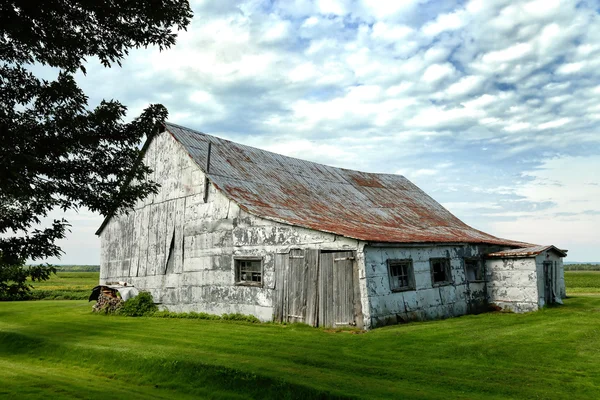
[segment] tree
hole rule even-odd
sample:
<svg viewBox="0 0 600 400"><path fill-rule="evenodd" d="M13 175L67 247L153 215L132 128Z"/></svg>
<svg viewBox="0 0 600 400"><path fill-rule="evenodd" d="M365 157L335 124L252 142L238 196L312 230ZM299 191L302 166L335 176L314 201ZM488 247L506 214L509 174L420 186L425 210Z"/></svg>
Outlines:
<svg viewBox="0 0 600 400"><path fill-rule="evenodd" d="M174 45L177 30L186 29L193 15L187 0L47 0L42 3L17 0L0 0L0 297L23 295L28 289L24 278L46 279L53 270L52 266L24 267L26 261L59 256L63 253L55 241L64 238L69 227L68 220L54 220L51 226L39 227L42 218L55 208L65 210L86 207L105 216L112 212L122 212L133 206L138 200L157 190L156 183L145 180L150 168L141 163L139 144L145 136L150 135L167 116L167 110L160 104L151 105L130 123L124 123L127 107L115 100L103 101L94 109L89 109L87 97L75 82L74 74L80 70L85 74L86 59L97 58L104 67L118 66L131 49L156 45L162 50ZM55 81L42 80L31 72L31 65L41 65L54 68L58 73Z"/></svg>

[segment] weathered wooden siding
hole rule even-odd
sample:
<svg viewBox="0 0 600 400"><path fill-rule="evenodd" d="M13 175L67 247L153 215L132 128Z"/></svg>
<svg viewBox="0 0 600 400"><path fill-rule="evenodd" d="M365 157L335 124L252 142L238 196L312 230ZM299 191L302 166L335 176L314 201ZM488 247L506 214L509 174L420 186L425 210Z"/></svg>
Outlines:
<svg viewBox="0 0 600 400"><path fill-rule="evenodd" d="M166 132L157 136L148 148L145 159L154 171L150 177L161 185L159 193L138 203L132 212L111 219L101 234L101 282L114 281L126 281L141 289L150 291L157 302L174 311L202 311L217 314L235 312L255 315L262 320L271 320L273 316L273 301L275 290L275 254L287 253L292 249L357 250L360 242L331 234L269 221L249 214L227 198L212 185L208 185L208 199L204 201L204 173L174 139ZM235 286L234 256L254 256L263 258L263 287Z"/></svg>
<svg viewBox="0 0 600 400"><path fill-rule="evenodd" d="M535 258L498 258L488 259L486 262L488 298L490 302L502 308L516 312L525 312L537 310L539 306L538 295L538 284L540 280L536 268Z"/></svg>
<svg viewBox="0 0 600 400"><path fill-rule="evenodd" d="M368 246L364 248L368 301L370 308L370 325L379 326L413 320L421 320L463 315L472 312L479 312L486 309L486 301L485 282L467 282L464 266L464 258L477 258L489 250L486 246L476 245L464 245L458 246L446 245L432 246L416 247L374 247ZM415 290L395 292L390 289L387 260L408 259L412 260L415 280ZM450 262L452 283L435 287L432 283L430 258L447 258Z"/></svg>

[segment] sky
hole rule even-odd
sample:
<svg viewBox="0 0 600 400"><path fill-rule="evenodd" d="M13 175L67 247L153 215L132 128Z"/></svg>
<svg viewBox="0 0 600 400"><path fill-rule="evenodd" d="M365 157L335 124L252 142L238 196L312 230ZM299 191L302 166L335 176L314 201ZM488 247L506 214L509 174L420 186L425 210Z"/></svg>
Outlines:
<svg viewBox="0 0 600 400"><path fill-rule="evenodd" d="M570 252L566 261L600 261L600 5L598 1L512 0L435 1L419 0L395 1L290 0L241 2L223 0L192 2L194 17L187 31L180 33L176 46L163 52L153 48L134 50L120 68L107 69L90 59L86 75L76 77L94 105L102 99L117 99L129 106L131 118L151 103L162 103L169 109L171 122L234 141L291 156L344 168L404 175L466 223L496 236L540 244L553 244ZM67 213L73 232L61 244L65 253L61 260L47 260L65 264L99 264L99 240L94 234L103 218L83 210Z"/></svg>

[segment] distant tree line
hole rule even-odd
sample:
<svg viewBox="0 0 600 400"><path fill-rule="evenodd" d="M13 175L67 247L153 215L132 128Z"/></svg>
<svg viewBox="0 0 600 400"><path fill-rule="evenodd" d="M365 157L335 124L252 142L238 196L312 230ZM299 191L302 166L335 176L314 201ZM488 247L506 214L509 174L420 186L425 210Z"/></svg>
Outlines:
<svg viewBox="0 0 600 400"><path fill-rule="evenodd" d="M583 264L572 264L564 265L564 271L600 271L600 264L581 263Z"/></svg>
<svg viewBox="0 0 600 400"><path fill-rule="evenodd" d="M60 266L55 266L58 273L59 272L99 272L100 270L100 266L98 265L64 265Z"/></svg>

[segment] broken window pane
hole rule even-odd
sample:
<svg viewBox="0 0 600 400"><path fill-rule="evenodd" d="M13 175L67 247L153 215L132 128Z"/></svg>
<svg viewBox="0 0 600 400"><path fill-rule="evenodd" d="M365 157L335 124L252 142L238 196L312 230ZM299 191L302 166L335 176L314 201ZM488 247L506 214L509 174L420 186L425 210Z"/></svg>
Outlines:
<svg viewBox="0 0 600 400"><path fill-rule="evenodd" d="M431 259L430 261L432 276L432 280L434 284L445 283L450 283L450 269L449 260L444 258L439 258L437 259Z"/></svg>
<svg viewBox="0 0 600 400"><path fill-rule="evenodd" d="M390 285L391 290L394 291L414 289L414 285L413 284L414 280L412 264L412 260L388 260L388 266Z"/></svg>
<svg viewBox="0 0 600 400"><path fill-rule="evenodd" d="M236 259L235 263L236 283L240 284L244 284L259 285L262 283L262 263L261 259Z"/></svg>

